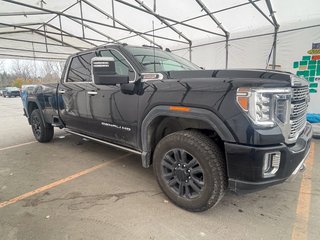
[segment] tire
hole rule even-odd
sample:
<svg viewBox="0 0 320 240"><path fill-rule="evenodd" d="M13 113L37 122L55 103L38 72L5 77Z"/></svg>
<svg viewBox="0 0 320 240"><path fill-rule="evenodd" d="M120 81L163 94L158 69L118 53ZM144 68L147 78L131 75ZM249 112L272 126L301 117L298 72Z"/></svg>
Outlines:
<svg viewBox="0 0 320 240"><path fill-rule="evenodd" d="M34 136L36 139L38 141L42 143L48 142L52 140L54 133L54 128L50 125L46 123L42 120L41 113L39 109L36 109L32 111L31 116L31 125Z"/></svg>
<svg viewBox="0 0 320 240"><path fill-rule="evenodd" d="M165 136L158 144L154 152L153 163L154 170L158 183L163 191L173 203L180 207L189 211L197 212L204 211L216 205L223 198L227 185L226 169L224 157L220 149L211 139L197 131L192 131L184 130Z"/></svg>

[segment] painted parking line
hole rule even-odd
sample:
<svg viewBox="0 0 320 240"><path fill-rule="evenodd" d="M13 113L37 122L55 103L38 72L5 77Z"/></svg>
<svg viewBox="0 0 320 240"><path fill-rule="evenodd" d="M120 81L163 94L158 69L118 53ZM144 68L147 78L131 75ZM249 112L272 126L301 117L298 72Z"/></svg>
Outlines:
<svg viewBox="0 0 320 240"><path fill-rule="evenodd" d="M301 182L298 200L296 211L296 219L293 227L291 239L294 240L306 240L308 237L308 226L310 209L312 189L312 171L314 159L315 144L313 142L311 145L310 154L306 162L306 169L303 174L303 177Z"/></svg>
<svg viewBox="0 0 320 240"><path fill-rule="evenodd" d="M127 157L133 154L129 153L116 158L109 161L95 166L84 170L64 178L47 185L41 187L34 190L21 195L6 201L0 203L0 208L2 208L11 204L13 204L24 199L34 195L50 189L75 179L79 177L92 172L108 165L116 161Z"/></svg>
<svg viewBox="0 0 320 240"><path fill-rule="evenodd" d="M0 148L0 151L2 151L10 149L19 147L35 143L38 141L30 141L32 142L28 142L20 144L10 146L2 148Z"/></svg>

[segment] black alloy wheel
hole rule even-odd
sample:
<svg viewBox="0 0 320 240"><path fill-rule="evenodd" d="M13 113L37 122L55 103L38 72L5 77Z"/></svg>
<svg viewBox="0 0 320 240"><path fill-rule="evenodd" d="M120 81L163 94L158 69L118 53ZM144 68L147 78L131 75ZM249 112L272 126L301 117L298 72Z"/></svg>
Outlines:
<svg viewBox="0 0 320 240"><path fill-rule="evenodd" d="M33 131L37 138L40 138L41 136L41 121L42 121L39 117L38 115L33 115L31 121L31 123Z"/></svg>
<svg viewBox="0 0 320 240"><path fill-rule="evenodd" d="M162 138L156 147L153 156L153 168L159 184L163 191L174 204L189 211L203 211L208 209L217 204L222 198L227 187L227 182L225 162L223 154L218 145L205 135L200 132L193 130L185 130L172 133Z"/></svg>
<svg viewBox="0 0 320 240"><path fill-rule="evenodd" d="M40 110L38 109L34 109L36 110L33 110L30 117L30 121L33 133L37 141L42 142L48 142L52 140L54 134L54 130L52 126L52 125L49 124L44 122L41 116Z"/></svg>
<svg viewBox="0 0 320 240"><path fill-rule="evenodd" d="M168 185L171 189L173 191L181 197L189 199L199 197L202 190L205 184L204 181L204 172L202 168L197 160L194 156L183 149L177 148L169 151L165 155L161 162L162 170L162 176Z"/></svg>

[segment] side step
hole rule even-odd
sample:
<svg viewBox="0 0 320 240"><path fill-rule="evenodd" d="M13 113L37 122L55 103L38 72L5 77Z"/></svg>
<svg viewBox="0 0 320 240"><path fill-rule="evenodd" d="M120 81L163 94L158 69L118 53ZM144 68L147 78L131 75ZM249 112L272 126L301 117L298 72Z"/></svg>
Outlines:
<svg viewBox="0 0 320 240"><path fill-rule="evenodd" d="M83 137L84 138L85 138L101 143L114 147L118 148L119 149L131 152L137 154L141 155L141 152L140 152L136 150L119 145L106 141L102 140L92 137L79 133L72 131L68 129L65 129L66 132Z"/></svg>

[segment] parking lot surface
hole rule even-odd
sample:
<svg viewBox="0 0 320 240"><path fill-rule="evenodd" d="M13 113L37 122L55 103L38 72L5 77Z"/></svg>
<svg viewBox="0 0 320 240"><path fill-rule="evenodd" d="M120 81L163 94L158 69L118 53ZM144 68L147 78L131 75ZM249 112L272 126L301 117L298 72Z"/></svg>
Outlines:
<svg viewBox="0 0 320 240"><path fill-rule="evenodd" d="M298 174L294 180L254 193L243 195L238 195L228 192L217 207L201 213L192 213L181 209L170 203L157 185L152 169L142 169L140 156L122 151L68 134L61 130L57 130L53 141L46 144L35 142L31 129L23 115L21 98L0 98L0 239L6 240L17 239L135 239L269 239L320 239L320 165L319 161L320 151L320 140L314 140L305 172Z"/></svg>

